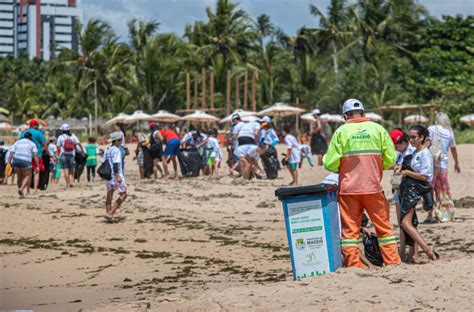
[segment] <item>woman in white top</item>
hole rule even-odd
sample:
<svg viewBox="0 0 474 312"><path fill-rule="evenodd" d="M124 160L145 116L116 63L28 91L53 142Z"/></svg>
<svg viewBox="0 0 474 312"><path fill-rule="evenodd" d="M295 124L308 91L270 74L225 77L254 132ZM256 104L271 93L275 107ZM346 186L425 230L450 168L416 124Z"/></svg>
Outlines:
<svg viewBox="0 0 474 312"><path fill-rule="evenodd" d="M36 163L35 172L39 171L39 167L38 152L36 144L32 141L32 137L31 133L25 133L24 138L19 140L15 143L11 149L8 161L10 165L14 168L17 175L18 194L22 199L24 196L24 189L31 184L32 169L32 160Z"/></svg>
<svg viewBox="0 0 474 312"><path fill-rule="evenodd" d="M452 130L449 118L445 113L440 112L436 116L436 125L430 126L428 129L430 133L429 139L430 149L433 155L434 161L434 175L432 184L433 184L436 201L436 204L434 210L437 220L434 219L431 212L427 220L431 222L440 221L442 222L453 221L454 217L454 204L451 195L448 180L448 165L449 151L450 149L455 163L454 166L455 173L460 173L461 169L460 168L458 156L456 148L455 138Z"/></svg>
<svg viewBox="0 0 474 312"><path fill-rule="evenodd" d="M403 162L401 169L402 180L399 188L401 201L400 208L400 223L405 235L404 236L407 245L412 246L417 243L431 260L438 260L439 256L433 247L431 247L426 243L417 229L418 221L416 214L415 207L418 202L423 196L431 191L431 183L433 176L433 161L431 153L426 147L426 141L429 135L428 129L421 125L417 125L410 128L409 133L410 144L416 149L410 154L405 156Z"/></svg>

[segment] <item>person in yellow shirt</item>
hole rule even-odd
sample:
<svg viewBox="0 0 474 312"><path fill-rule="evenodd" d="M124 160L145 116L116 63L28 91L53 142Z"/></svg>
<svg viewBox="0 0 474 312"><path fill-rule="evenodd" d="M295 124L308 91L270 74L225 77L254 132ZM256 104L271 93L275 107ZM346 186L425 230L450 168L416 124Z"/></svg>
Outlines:
<svg viewBox="0 0 474 312"><path fill-rule="evenodd" d="M363 104L358 99L350 99L343 103L343 113L347 123L337 129L333 136L327 152L322 159L325 169L339 174L339 197L342 231L341 245L343 256L343 262L346 267L364 267L360 260L359 245L359 237L363 211L366 210L375 228L385 265L401 263L397 248L397 243L389 219L389 203L384 194L381 184L383 171L393 166L396 160L396 152L392 141L386 130L378 124L370 121L365 117Z"/></svg>

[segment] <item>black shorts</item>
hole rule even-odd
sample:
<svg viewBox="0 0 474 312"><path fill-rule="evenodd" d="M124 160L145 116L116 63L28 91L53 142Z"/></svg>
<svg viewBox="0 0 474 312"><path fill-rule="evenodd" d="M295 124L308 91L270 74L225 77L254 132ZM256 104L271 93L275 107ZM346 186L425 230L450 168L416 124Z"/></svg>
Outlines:
<svg viewBox="0 0 474 312"><path fill-rule="evenodd" d="M256 143L255 144L255 139L250 137L240 137L239 136L238 141L239 146L244 145L255 145Z"/></svg>

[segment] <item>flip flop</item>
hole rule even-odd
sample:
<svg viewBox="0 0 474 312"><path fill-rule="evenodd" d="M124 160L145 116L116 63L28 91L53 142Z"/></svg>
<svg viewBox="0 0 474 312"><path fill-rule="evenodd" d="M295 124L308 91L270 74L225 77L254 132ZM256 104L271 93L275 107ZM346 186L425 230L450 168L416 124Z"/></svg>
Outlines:
<svg viewBox="0 0 474 312"><path fill-rule="evenodd" d="M115 221L113 217L107 215L103 216L105 217L106 223L115 223Z"/></svg>
<svg viewBox="0 0 474 312"><path fill-rule="evenodd" d="M20 190L18 190L18 194L20 198L24 198L24 195L22 191Z"/></svg>

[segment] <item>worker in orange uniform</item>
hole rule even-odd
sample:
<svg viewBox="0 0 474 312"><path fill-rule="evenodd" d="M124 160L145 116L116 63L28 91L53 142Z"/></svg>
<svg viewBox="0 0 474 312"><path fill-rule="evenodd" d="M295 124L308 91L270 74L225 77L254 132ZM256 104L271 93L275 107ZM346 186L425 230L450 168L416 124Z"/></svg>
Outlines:
<svg viewBox="0 0 474 312"><path fill-rule="evenodd" d="M325 169L339 173L339 199L342 229L342 235L341 244L343 256L343 262L346 267L364 267L359 257L359 234L364 208L368 214L375 228L385 265L400 264L400 258L397 249L397 242L392 230L389 220L389 203L384 194L381 184L383 170L393 166L396 159L396 152L392 141L386 130L381 126L365 117L363 104L358 99L350 99L343 103L343 112L346 123L335 131L327 152L323 159Z"/></svg>

